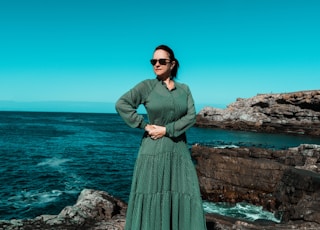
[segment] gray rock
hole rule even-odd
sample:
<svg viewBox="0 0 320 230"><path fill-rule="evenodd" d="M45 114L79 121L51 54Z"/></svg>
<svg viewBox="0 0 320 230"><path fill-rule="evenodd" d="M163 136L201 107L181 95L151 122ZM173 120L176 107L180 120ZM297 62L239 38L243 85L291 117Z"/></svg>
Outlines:
<svg viewBox="0 0 320 230"><path fill-rule="evenodd" d="M73 229L87 229L98 230L102 229L115 230L123 230L125 222L125 214L127 207L126 203L118 199L113 197L106 192L89 189L84 189L80 194L75 205L66 207L57 215L42 215L33 219L23 220L0 221L0 229L17 230L28 229L32 230L39 229L39 230L52 229L66 230Z"/></svg>
<svg viewBox="0 0 320 230"><path fill-rule="evenodd" d="M320 136L320 90L313 90L311 91L303 91L290 93L276 94L260 94L254 97L246 99L239 98L233 103L228 105L226 109L221 109L210 107L206 107L201 110L197 116L196 126L203 127L214 127L228 129L274 133L290 133Z"/></svg>

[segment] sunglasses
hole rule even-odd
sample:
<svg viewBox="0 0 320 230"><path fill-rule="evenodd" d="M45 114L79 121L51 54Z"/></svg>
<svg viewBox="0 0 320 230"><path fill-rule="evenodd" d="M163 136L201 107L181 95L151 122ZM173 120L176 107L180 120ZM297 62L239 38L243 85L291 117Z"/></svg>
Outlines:
<svg viewBox="0 0 320 230"><path fill-rule="evenodd" d="M150 61L153 66L154 66L158 61L160 65L167 65L165 64L170 63L170 60L168 59L151 59Z"/></svg>

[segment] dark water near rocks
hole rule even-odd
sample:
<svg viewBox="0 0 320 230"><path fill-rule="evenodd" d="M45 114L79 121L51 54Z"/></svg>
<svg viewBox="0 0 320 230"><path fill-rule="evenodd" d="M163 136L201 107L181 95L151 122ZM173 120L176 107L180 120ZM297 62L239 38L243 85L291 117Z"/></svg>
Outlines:
<svg viewBox="0 0 320 230"><path fill-rule="evenodd" d="M117 114L61 113L7 112L0 112L0 219L15 219L32 218L44 214L58 214L65 206L74 204L81 190L85 188L104 190L115 196L127 201L129 194L132 172L143 130L128 128ZM197 128L193 127L188 132L188 141L190 145L197 143L205 144L211 146L227 146L232 145L253 146L280 149L297 146L302 143L320 144L320 139L300 136L262 134L256 133ZM273 215L262 211L260 207L251 206L246 204L239 204L232 207L225 204L215 204L204 202L204 209L208 212L213 212L245 218L251 220L260 218L274 220Z"/></svg>

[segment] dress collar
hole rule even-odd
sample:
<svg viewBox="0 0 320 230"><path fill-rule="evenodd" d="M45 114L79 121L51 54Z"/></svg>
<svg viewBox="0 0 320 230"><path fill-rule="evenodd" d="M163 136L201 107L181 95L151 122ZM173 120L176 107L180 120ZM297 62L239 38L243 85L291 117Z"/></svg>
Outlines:
<svg viewBox="0 0 320 230"><path fill-rule="evenodd" d="M172 91L176 89L176 82L172 80L174 83L174 87L170 90L168 88L165 82L160 80L162 85L163 85L168 91Z"/></svg>

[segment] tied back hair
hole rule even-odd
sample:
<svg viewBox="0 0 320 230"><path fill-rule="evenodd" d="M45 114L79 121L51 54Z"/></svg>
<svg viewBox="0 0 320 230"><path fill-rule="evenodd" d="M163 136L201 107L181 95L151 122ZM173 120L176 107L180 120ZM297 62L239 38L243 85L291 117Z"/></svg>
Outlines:
<svg viewBox="0 0 320 230"><path fill-rule="evenodd" d="M160 45L155 48L155 52L157 50L164 50L169 53L169 57L171 62L174 61L175 61L175 65L173 69L171 71L171 77L174 78L177 76L178 69L179 67L179 63L177 59L175 58L173 50L169 47L165 45Z"/></svg>

